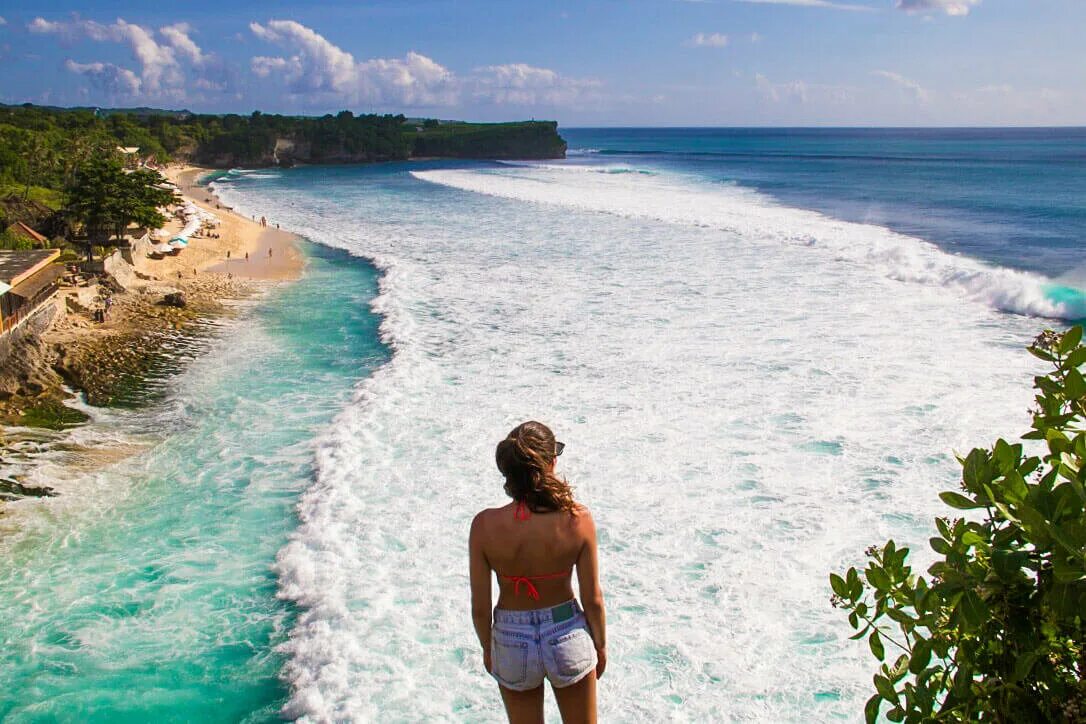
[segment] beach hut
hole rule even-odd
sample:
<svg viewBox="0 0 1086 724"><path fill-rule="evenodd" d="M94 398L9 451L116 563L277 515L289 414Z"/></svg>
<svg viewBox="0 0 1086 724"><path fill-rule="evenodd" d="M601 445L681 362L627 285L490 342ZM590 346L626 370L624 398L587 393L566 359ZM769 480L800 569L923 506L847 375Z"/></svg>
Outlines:
<svg viewBox="0 0 1086 724"><path fill-rule="evenodd" d="M57 280L63 272L63 265L52 264L61 255L58 249L26 251L0 251L0 335L6 334L31 317L54 297L58 288Z"/></svg>

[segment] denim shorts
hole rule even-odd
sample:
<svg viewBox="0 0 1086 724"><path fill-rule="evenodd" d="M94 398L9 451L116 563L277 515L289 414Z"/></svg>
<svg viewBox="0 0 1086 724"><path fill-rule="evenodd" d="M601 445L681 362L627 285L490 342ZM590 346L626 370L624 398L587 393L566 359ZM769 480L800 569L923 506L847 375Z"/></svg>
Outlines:
<svg viewBox="0 0 1086 724"><path fill-rule="evenodd" d="M576 600L555 607L522 611L495 609L491 643L492 675L503 687L518 691L531 690L541 685L545 677L555 689L575 684L595 669L597 662L596 650L588 630L586 619Z"/></svg>

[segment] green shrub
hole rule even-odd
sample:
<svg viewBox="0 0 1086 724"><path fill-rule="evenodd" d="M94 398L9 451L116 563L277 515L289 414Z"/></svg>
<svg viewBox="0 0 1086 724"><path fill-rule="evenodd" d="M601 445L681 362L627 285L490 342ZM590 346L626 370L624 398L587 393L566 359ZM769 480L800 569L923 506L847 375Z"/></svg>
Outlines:
<svg viewBox="0 0 1086 724"><path fill-rule="evenodd" d="M833 605L848 611L848 621L882 664L873 679L875 692L864 709L867 722L875 721L886 704L885 718L894 721L1086 722L1084 623L1086 605L1086 382L1080 369L1086 360L1082 326L1063 333L1045 332L1029 347L1031 353L1052 365L1052 372L1034 379L1037 392L1032 428L1023 438L1042 442L1046 450L1039 456L1026 456L1022 444L1011 444L1000 438L990 449L974 449L962 460L961 490L939 495L950 508L974 512L967 518L936 518L938 533L929 543L939 558L927 569L928 577L914 574L907 562L910 551L891 542L868 549L869 562L862 572L852 567L843 575L830 574Z"/></svg>

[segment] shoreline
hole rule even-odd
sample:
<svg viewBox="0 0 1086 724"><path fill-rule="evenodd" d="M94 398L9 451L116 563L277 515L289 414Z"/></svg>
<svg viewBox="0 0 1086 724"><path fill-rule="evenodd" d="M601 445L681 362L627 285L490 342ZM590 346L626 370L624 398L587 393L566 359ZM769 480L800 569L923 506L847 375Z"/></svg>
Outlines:
<svg viewBox="0 0 1086 724"><path fill-rule="evenodd" d="M68 431L93 421L86 413L70 405L73 393L97 408L142 406L155 399L155 381L176 365L178 348L190 350L186 365L206 351L199 340L207 337L215 321L236 316L239 302L298 279L304 272L305 258L298 245L301 236L268 226L227 209L210 189L196 185L196 179L211 170L186 164L165 169L162 175L177 185L183 202L190 201L220 219L213 236L194 235L189 246L178 255L155 259L137 255L124 272L113 277L125 286L122 291L96 280L82 287L63 287L55 300L58 310L52 324L40 336L20 342L0 375L0 462L9 462L0 471L0 488L4 479L18 483L32 475L33 461L20 459L19 448L39 430ZM97 445L73 451L72 467L86 471L88 457L98 460L103 468L138 451L101 450ZM111 306L104 322L93 322L93 308L102 292L111 296ZM181 308L162 304L165 294L182 293L186 304ZM174 234L182 224L171 217L162 230ZM211 330L210 335L230 335L229 327ZM7 475L9 467L20 473ZM0 499L0 517L5 505Z"/></svg>

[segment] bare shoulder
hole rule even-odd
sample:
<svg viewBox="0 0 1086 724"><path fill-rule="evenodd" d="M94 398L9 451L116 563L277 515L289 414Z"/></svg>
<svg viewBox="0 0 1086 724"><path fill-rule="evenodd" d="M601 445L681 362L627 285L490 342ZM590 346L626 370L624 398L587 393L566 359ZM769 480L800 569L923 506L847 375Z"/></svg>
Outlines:
<svg viewBox="0 0 1086 724"><path fill-rule="evenodd" d="M594 519L591 512L587 506L579 504L575 510L574 520L578 530L587 536L595 537L595 526Z"/></svg>
<svg viewBox="0 0 1086 724"><path fill-rule="evenodd" d="M474 516L471 527L472 532L480 532L486 528L488 524L503 508L489 508L481 510Z"/></svg>

